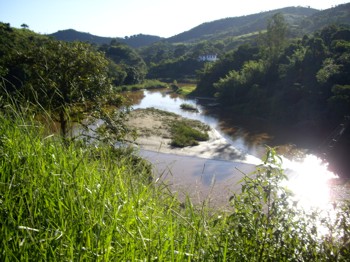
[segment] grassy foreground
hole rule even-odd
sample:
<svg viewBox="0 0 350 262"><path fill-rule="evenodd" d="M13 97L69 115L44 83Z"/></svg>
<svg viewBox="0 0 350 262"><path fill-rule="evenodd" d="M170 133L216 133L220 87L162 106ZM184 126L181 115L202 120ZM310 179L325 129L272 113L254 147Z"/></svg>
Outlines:
<svg viewBox="0 0 350 262"><path fill-rule="evenodd" d="M324 238L318 235L315 222L317 213L307 216L288 205L288 192L278 186L278 182L283 176L283 171L271 167L279 165L271 154L267 156L267 165L258 169L254 177L246 177L243 182L242 193L231 198L232 209L227 213L207 210L205 206L194 208L190 202L181 203L158 180L150 181L150 166L129 152L112 149L105 146L87 145L81 142L63 143L59 137L45 134L44 129L37 123L11 115L0 114L0 261L7 261L346 261L349 257L349 207L338 214L336 222L326 225L333 230Z"/></svg>
<svg viewBox="0 0 350 262"><path fill-rule="evenodd" d="M104 147L91 147L80 144L72 144L65 146L57 136L45 136L41 127L33 123L20 121L11 121L8 117L0 116L0 175L0 219L1 223L0 232L1 237L0 261L84 261L88 260L113 261L157 260L162 261L177 260L181 261L191 256L204 256L196 249L209 245L209 239L203 237L206 233L206 216L199 216L189 204L185 210L180 207L180 203L161 186L149 182L150 171L149 166L135 157Z"/></svg>

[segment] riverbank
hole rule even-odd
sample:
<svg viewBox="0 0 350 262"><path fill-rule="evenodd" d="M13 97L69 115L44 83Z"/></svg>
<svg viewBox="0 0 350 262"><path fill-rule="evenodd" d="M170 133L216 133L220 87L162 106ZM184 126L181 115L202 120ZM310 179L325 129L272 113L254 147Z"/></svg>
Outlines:
<svg viewBox="0 0 350 262"><path fill-rule="evenodd" d="M184 118L176 114L170 113L164 111L147 108L149 109L141 109L133 110L130 114L128 122L128 126L137 130L137 138L134 143L140 148L144 150L166 154L193 157L200 159L213 160L222 160L231 162L231 166L239 167L239 170L250 173L252 167L261 163L260 159L244 152L241 152L232 145L228 143L226 139L215 129L208 130L209 140L201 142L196 146L190 146L182 148L171 147L171 136L169 124L174 121L178 121ZM324 181L326 187L330 189L330 199L335 201L340 200L349 199L349 192L348 187L344 181L337 179L328 181ZM184 186L182 180L186 181L186 184L190 183L191 172L182 175L181 163L179 167L172 165L172 172L177 174L176 178L172 178L172 182ZM291 176L292 181L295 180L295 176L294 169L301 163L291 161L292 166L289 166L288 172ZM323 165L312 163L313 169L317 170L317 175L323 176L329 171L323 170L319 170ZM194 174L203 173L204 166L208 167L208 163L201 162L200 167ZM225 191L218 184L215 186L221 189L216 192L216 197L221 196L220 191ZM231 169L232 177L236 178L238 173ZM194 171L194 167L189 168L189 164L185 164L186 168ZM310 177L311 173L307 172L304 176L304 178ZM218 173L212 169L210 170L217 175L221 174L222 170ZM321 192L314 192L315 195L322 194ZM220 181L219 183L227 184L226 182ZM198 183L192 181L193 184ZM309 187L306 191L310 191ZM196 124L198 121L194 121Z"/></svg>
<svg viewBox="0 0 350 262"><path fill-rule="evenodd" d="M201 141L197 146L188 146L183 148L179 148L171 146L171 136L169 124L175 121L184 120L185 118L175 114L149 108L147 109L139 109L131 111L127 124L129 127L134 128L137 132L137 138L134 143L145 150L153 151L163 153L170 153L179 155L192 156L203 158L230 161L241 161L245 160L245 155L227 142L226 140L218 131L211 128L207 131L209 138L207 141ZM201 123L195 120L186 120L188 121L192 121L192 125L200 125Z"/></svg>

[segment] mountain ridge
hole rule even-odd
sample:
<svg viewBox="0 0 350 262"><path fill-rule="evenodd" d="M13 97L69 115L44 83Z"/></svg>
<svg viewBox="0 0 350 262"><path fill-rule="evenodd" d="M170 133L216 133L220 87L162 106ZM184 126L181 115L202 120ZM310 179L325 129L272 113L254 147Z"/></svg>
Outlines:
<svg viewBox="0 0 350 262"><path fill-rule="evenodd" d="M174 36L167 39L168 41L173 43L182 42L192 42L198 40L205 40L211 38L213 38L212 35L217 34L225 34L231 36L237 36L253 32L254 31L264 30L266 28L267 20L273 15L277 13L281 13L285 16L289 16L286 19L289 24L294 24L296 19L304 18L319 11L319 10L310 8L300 7L286 7L284 8L263 12L242 16L225 18L209 22L203 23L189 30ZM292 17L293 14L296 17Z"/></svg>
<svg viewBox="0 0 350 262"><path fill-rule="evenodd" d="M68 29L64 30L60 30L54 33L47 35L53 37L58 40L66 41L70 42L75 41L79 41L88 42L99 45L110 44L114 40L128 45L134 48L138 48L140 47L149 45L162 40L164 38L157 36L140 34L127 37L123 38L117 37L105 37L99 36L84 32L81 32L74 29Z"/></svg>
<svg viewBox="0 0 350 262"><path fill-rule="evenodd" d="M243 16L229 17L208 22L203 23L193 28L168 38L163 38L159 36L146 35L142 34L135 35L123 38L117 37L103 37L77 31L73 29L61 30L55 33L49 35L59 40L70 41L87 41L98 45L107 44L114 40L128 45L134 48L145 47L157 42L164 41L175 44L178 43L193 43L205 40L222 40L226 38L238 37L251 34L255 34L266 29L268 19L277 13L282 13L290 27L293 35L300 35L309 33L317 30L330 23L343 23L350 24L350 3L347 3L323 10L318 10L310 7L292 6Z"/></svg>

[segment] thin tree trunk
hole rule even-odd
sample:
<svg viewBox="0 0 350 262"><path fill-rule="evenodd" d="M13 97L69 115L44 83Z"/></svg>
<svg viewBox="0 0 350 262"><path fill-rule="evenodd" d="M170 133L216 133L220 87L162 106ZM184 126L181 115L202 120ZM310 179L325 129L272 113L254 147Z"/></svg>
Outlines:
<svg viewBox="0 0 350 262"><path fill-rule="evenodd" d="M64 140L66 139L67 131L67 121L65 117L64 109L63 108L60 112L60 120L61 134Z"/></svg>

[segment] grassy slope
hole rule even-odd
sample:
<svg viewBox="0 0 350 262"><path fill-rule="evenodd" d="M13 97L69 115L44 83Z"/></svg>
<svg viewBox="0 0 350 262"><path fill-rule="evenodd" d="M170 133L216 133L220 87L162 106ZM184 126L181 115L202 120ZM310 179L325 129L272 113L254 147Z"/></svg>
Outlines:
<svg viewBox="0 0 350 262"><path fill-rule="evenodd" d="M185 210L176 199L169 194L163 186L157 186L148 182L149 172L148 166L128 155L124 156L105 148L88 147L75 144L65 147L57 137L53 136L44 137L41 128L32 123L14 122L1 115L0 136L0 172L1 176L0 185L0 217L1 225L0 230L1 240L0 261L29 260L57 260L61 261L84 260L122 261L140 259L153 260L157 258L161 261L182 260L189 255L202 256L198 249L209 245L210 238L200 237L207 234L205 226L207 218L194 212L190 204Z"/></svg>
<svg viewBox="0 0 350 262"><path fill-rule="evenodd" d="M345 261L350 257L349 248L349 207L339 213L335 224L328 224L334 234L318 242L315 227L315 214L304 217L300 212L288 207L288 194L280 189L277 184L282 173L269 167L256 173L256 179L247 176L241 194L233 197L231 214L221 214L217 211L209 212L203 207L196 209L189 202L182 204L168 192L167 187L156 181L149 182L150 167L131 154L105 147L88 146L81 143L63 144L59 137L44 135L43 130L36 122L20 120L13 115L0 116L0 261L189 261ZM339 239L337 233L344 238Z"/></svg>

